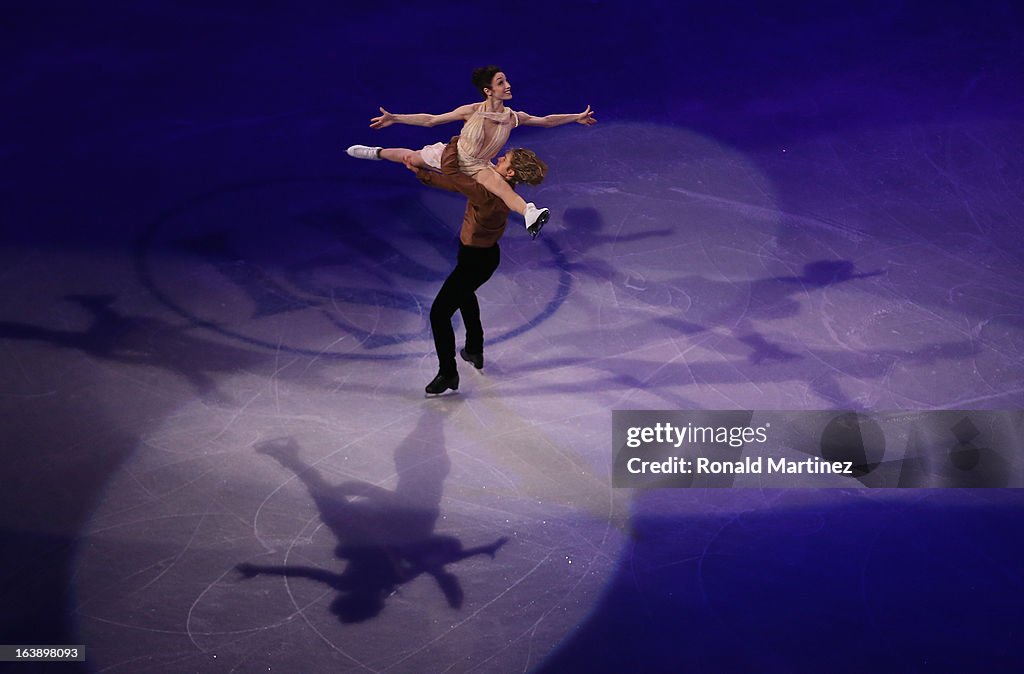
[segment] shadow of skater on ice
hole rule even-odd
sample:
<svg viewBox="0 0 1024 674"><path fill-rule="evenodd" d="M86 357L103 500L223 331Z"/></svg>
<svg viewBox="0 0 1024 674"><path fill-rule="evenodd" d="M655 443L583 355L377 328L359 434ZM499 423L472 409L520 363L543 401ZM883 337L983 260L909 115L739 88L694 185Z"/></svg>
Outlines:
<svg viewBox="0 0 1024 674"><path fill-rule="evenodd" d="M330 485L316 468L300 461L298 443L292 438L281 438L256 445L256 452L272 457L302 481L319 509L321 518L339 541L334 554L347 564L340 574L317 567L240 564L235 568L246 578L268 575L310 579L327 584L340 594L331 604L331 611L344 623L360 622L376 616L384 608L385 600L402 585L425 573L433 578L451 607L460 608L463 602L463 590L457 577L445 567L469 557L486 554L492 558L507 541L504 536L487 545L467 548L454 536L435 534L434 530L439 514L444 480L450 470L450 462L444 448L442 428L444 417L433 410L422 416L416 428L395 451L398 484L394 492L359 480Z"/></svg>

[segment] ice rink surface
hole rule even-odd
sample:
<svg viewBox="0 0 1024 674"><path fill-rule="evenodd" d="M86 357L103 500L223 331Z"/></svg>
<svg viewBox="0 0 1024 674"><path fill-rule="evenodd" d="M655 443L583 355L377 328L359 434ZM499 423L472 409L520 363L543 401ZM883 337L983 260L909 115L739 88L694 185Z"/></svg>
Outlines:
<svg viewBox="0 0 1024 674"><path fill-rule="evenodd" d="M611 410L848 410L1020 409L1024 400L1024 158L1022 12L1012 2L863 4L586 2L495 7L200 4L14 2L4 9L0 204L0 409L4 474L0 498L0 644L86 644L88 662L37 667L62 672L1005 672L1020 671L1022 495L1017 490L718 489L630 491L611 487ZM453 264L464 199L424 187L399 165L346 157L350 143L416 148L458 134L458 126L367 128L379 105L393 112L441 112L475 100L468 73L491 61L506 69L515 96L508 106L538 115L595 109L599 125L514 130L510 144L532 148L551 168L546 181L520 193L553 213L536 242L511 218L498 271L479 293L486 335L484 371L463 364L459 392L427 400L422 389L438 370L427 320L432 299Z"/></svg>

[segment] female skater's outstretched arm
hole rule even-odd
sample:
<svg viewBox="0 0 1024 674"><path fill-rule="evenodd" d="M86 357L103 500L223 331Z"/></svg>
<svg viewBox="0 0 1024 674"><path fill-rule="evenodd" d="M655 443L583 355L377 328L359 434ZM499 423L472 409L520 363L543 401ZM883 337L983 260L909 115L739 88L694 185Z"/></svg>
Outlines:
<svg viewBox="0 0 1024 674"><path fill-rule="evenodd" d="M396 114L386 111L383 107L379 108L381 115L371 119L370 128L381 129L396 123L419 126L431 127L456 121L466 121L472 114L478 104L468 104L459 107L447 113L436 115L426 113L404 114ZM589 105L582 113L554 114L539 117L520 111L515 111L520 125L551 128L575 122L588 126L598 123Z"/></svg>
<svg viewBox="0 0 1024 674"><path fill-rule="evenodd" d="M394 114L387 111L382 107L379 108L381 115L371 119L370 128L381 129L396 123L419 126L430 127L457 121L465 122L472 114L477 105L467 104L459 107L447 113L436 115L424 113L408 114Z"/></svg>
<svg viewBox="0 0 1024 674"><path fill-rule="evenodd" d="M563 125L574 122L589 126L598 123L589 105L582 113L570 114L557 114L547 115L543 117L536 117L521 111L516 112L518 119L518 124L523 125L550 128Z"/></svg>

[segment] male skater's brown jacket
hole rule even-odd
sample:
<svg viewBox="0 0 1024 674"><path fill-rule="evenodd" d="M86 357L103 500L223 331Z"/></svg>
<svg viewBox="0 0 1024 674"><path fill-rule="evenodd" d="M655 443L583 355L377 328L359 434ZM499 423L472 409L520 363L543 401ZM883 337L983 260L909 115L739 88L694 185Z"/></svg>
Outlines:
<svg viewBox="0 0 1024 674"><path fill-rule="evenodd" d="M490 192L473 178L458 171L457 142L460 136L454 136L441 154L441 174L428 170L420 169L416 171L417 178L427 185L450 191L456 191L466 196L468 200L460 233L460 239L463 245L480 248L488 248L494 245L504 233L510 210L501 199Z"/></svg>

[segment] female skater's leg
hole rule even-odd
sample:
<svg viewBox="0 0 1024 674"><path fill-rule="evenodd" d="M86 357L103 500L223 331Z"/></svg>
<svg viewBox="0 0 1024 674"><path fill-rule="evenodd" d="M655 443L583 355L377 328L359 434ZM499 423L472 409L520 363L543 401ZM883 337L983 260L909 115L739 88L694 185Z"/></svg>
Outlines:
<svg viewBox="0 0 1024 674"><path fill-rule="evenodd" d="M475 179L490 192L501 199L512 210L523 215L528 232L535 238L548 219L549 211L545 208L538 208L532 203L528 203L514 191L511 185L495 170L486 169L475 173Z"/></svg>
<svg viewBox="0 0 1024 674"><path fill-rule="evenodd" d="M405 164L407 157L411 165L417 168L423 169L430 168L423 159L420 152L404 148L382 148L379 152L380 159L391 161L396 163Z"/></svg>
<svg viewBox="0 0 1024 674"><path fill-rule="evenodd" d="M438 171L440 166L440 160L445 144L437 143L432 145L428 145L419 150L413 150L406 148L387 148L359 145L354 145L348 148L347 154L356 158L375 160L385 160L401 164L408 164L414 168Z"/></svg>
<svg viewBox="0 0 1024 674"><path fill-rule="evenodd" d="M424 169L431 168L423 158L420 151L413 150L406 148L386 148L358 145L353 145L347 149L347 154L355 158L375 160L385 160L400 164L404 164L408 158L413 167Z"/></svg>
<svg viewBox="0 0 1024 674"><path fill-rule="evenodd" d="M500 199L512 210L522 215L525 214L527 204L523 198L518 195L512 187L497 171L489 169L484 169L475 174L475 179L489 191Z"/></svg>

